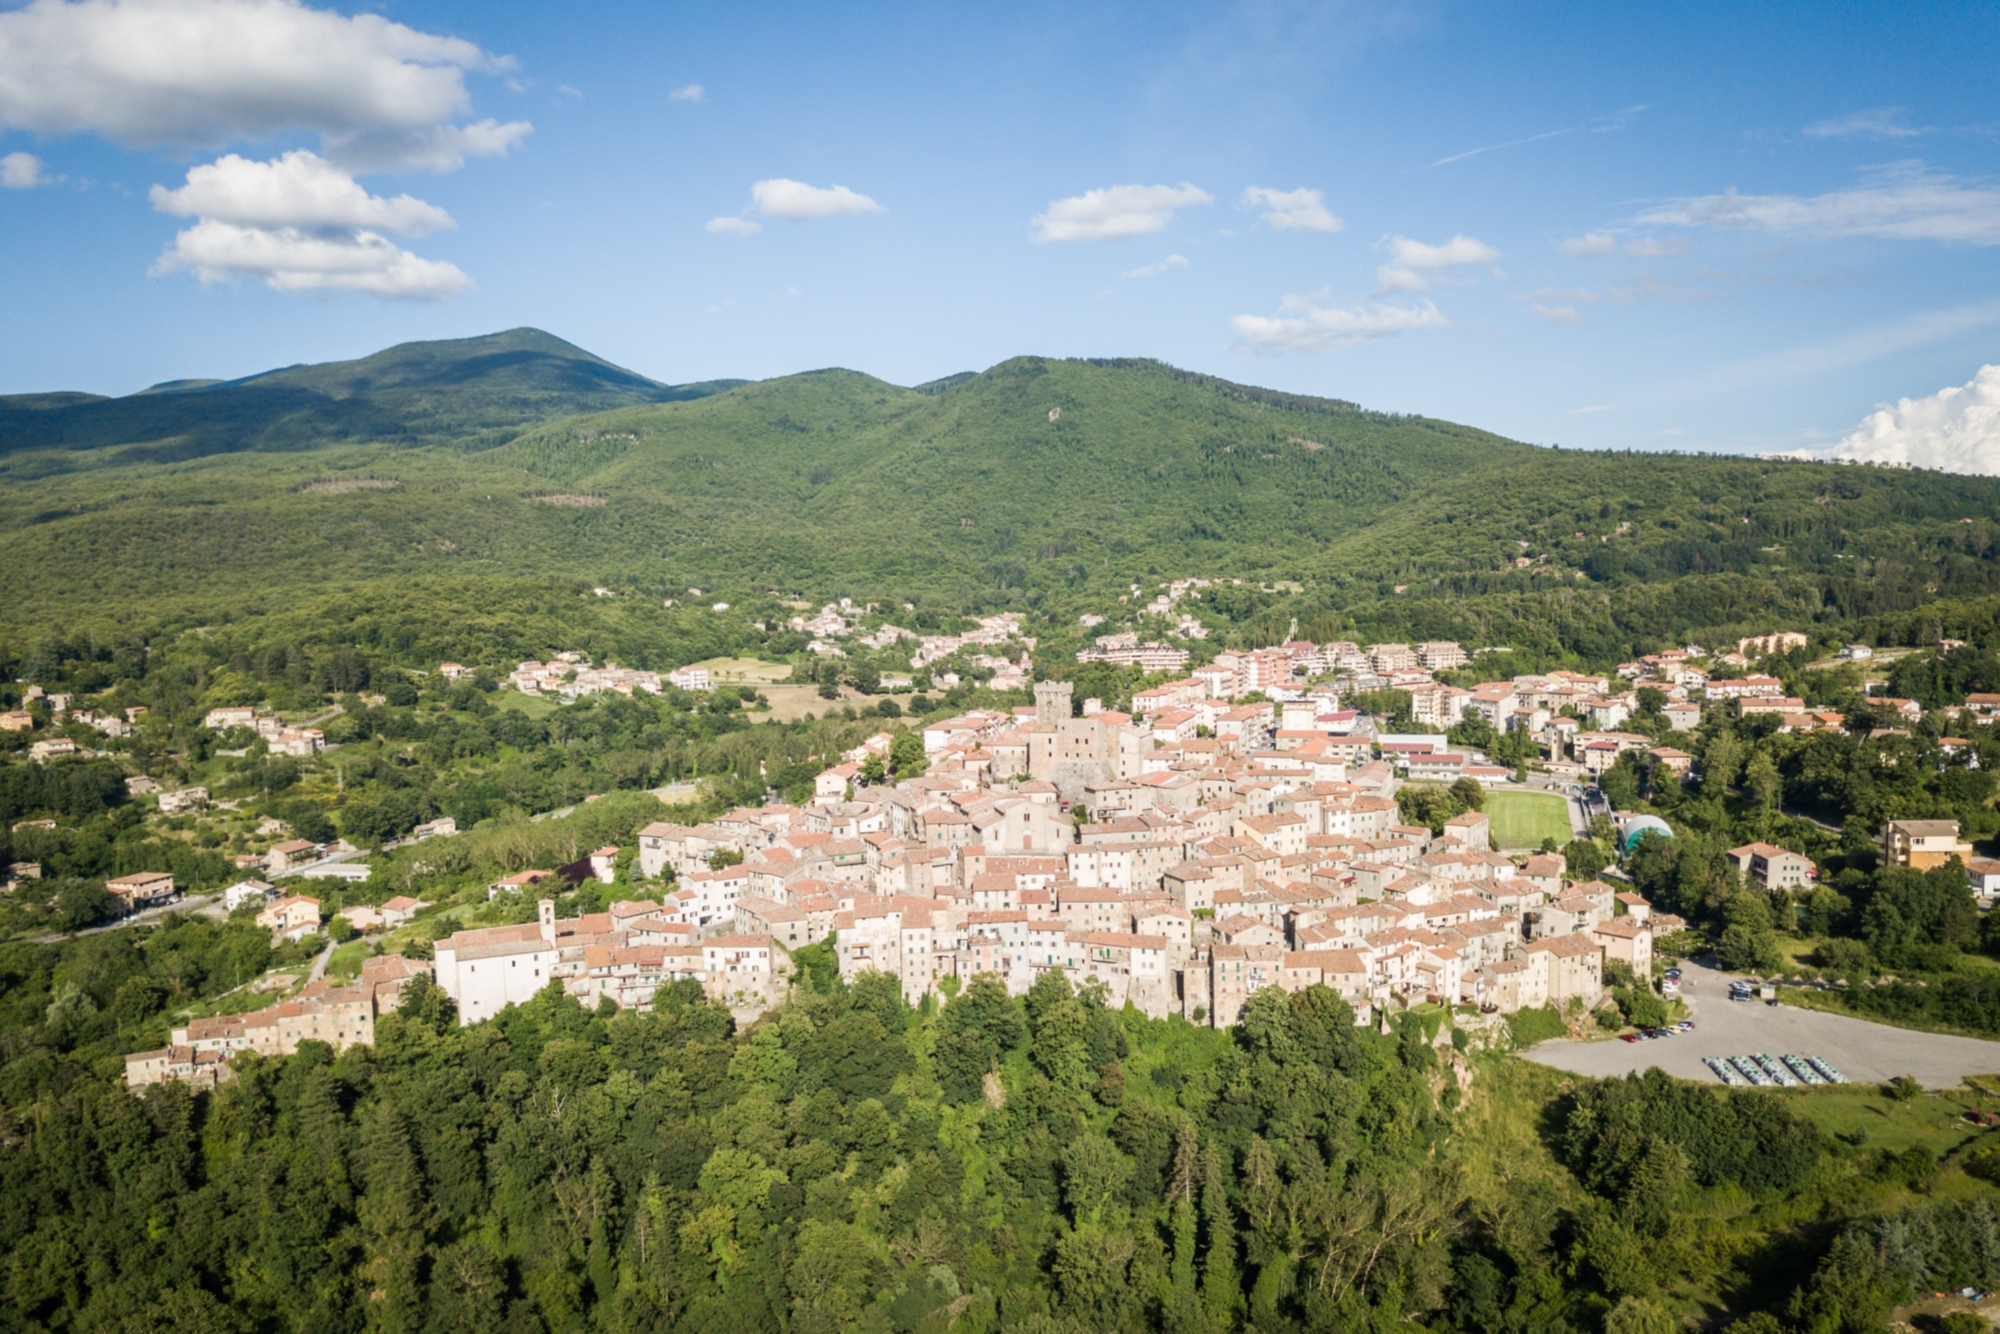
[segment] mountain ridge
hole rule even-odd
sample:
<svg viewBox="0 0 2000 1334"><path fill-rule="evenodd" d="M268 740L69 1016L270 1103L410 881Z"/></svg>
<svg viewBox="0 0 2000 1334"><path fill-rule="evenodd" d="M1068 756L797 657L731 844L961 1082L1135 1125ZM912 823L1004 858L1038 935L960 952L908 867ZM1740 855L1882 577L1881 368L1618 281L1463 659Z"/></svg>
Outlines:
<svg viewBox="0 0 2000 1334"><path fill-rule="evenodd" d="M679 401L737 387L739 379L670 386L632 372L539 329L519 328L473 338L402 343L355 360L285 366L226 381L175 380L117 398L67 393L0 396L0 455L30 449L139 450L139 461L165 462L245 450L299 450L332 442L375 439L432 442L450 440L469 447L491 446L540 421L634 403Z"/></svg>
<svg viewBox="0 0 2000 1334"><path fill-rule="evenodd" d="M1758 619L1890 614L1936 599L2000 595L2000 480L1731 457L1551 451L1461 424L1241 385L1145 359L1019 357L912 388L839 367L746 383L715 382L681 399L631 401L622 370L534 330L448 347L436 366L425 349L259 375L247 384L153 395L146 409L188 418L181 438L111 447L19 445L0 454L0 635L34 626L206 624L250 606L301 605L339 590L449 586L451 606L478 610L462 591L482 580L645 590L664 599L688 588L912 599L955 608L1095 608L1144 579L1197 576L1309 585L1325 638L1365 621L1385 638L1555 635L1605 654L1652 634L1726 629ZM310 405L237 448L214 448L213 408L269 402ZM563 408L606 398L523 387L523 363L607 389L613 405L584 413ZM501 427L483 395L497 376L524 396ZM367 434L373 413L395 429Z"/></svg>

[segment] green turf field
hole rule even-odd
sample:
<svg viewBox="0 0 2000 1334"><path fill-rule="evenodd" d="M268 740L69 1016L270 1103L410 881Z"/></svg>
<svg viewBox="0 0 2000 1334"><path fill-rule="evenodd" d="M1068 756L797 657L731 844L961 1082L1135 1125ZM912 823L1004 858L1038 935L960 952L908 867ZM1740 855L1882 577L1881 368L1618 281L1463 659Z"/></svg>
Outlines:
<svg viewBox="0 0 2000 1334"><path fill-rule="evenodd" d="M1502 849L1539 847L1545 838L1552 838L1560 845L1567 844L1572 837L1566 801L1557 794L1525 791L1494 791L1486 795L1484 809L1490 818L1492 835Z"/></svg>

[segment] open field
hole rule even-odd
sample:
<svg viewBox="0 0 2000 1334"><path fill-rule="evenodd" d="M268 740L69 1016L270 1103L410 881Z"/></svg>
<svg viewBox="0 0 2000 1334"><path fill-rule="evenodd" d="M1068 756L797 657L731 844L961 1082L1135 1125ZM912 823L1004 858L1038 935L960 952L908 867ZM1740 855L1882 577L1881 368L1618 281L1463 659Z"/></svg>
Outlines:
<svg viewBox="0 0 2000 1334"><path fill-rule="evenodd" d="M873 697L864 695L848 687L841 687L839 699L827 700L819 697L817 686L806 684L791 685L768 685L760 687L760 692L770 701L770 712L753 715L759 719L783 722L797 721L809 713L820 717L847 704L859 709L872 707L878 701Z"/></svg>
<svg viewBox="0 0 2000 1334"><path fill-rule="evenodd" d="M364 962L370 952L370 940L358 937L335 948L327 966L326 977L335 980L351 980L359 975Z"/></svg>
<svg viewBox="0 0 2000 1334"><path fill-rule="evenodd" d="M555 712L561 706L557 700L538 695L525 695L510 689L494 692L495 705L499 708L519 711L534 719L541 719Z"/></svg>
<svg viewBox="0 0 2000 1334"><path fill-rule="evenodd" d="M1791 1109L1811 1119L1823 1132L1869 1148L1897 1153L1920 1145L1941 1158L1979 1140L1982 1145L2000 1140L2000 1132L1982 1129L1965 1119L1965 1112L2000 1110L2000 1098L1963 1087L1900 1103L1885 1096L1878 1085L1849 1085L1787 1091Z"/></svg>
<svg viewBox="0 0 2000 1334"><path fill-rule="evenodd" d="M1492 834L1502 849L1539 847L1544 840L1551 837L1561 846L1571 840L1571 829L1565 799L1558 794L1511 790L1488 792L1483 808L1490 818Z"/></svg>
<svg viewBox="0 0 2000 1334"><path fill-rule="evenodd" d="M716 684L742 684L763 685L784 681L792 675L791 664L770 662L751 658L717 657L693 664L695 667L707 669Z"/></svg>

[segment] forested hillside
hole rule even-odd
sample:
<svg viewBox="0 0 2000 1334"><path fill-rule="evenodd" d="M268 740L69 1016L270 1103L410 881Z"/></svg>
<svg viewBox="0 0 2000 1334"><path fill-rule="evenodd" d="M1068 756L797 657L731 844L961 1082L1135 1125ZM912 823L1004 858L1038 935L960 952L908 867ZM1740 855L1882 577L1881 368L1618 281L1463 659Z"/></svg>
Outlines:
<svg viewBox="0 0 2000 1334"><path fill-rule="evenodd" d="M669 386L639 376L538 330L519 329L480 338L400 345L356 361L294 366L232 381L175 381L119 399L74 393L0 397L0 454L45 448L72 454L112 451L110 458L73 458L68 466L173 461L232 451L309 449L337 441L445 442L465 447L487 447L509 440L524 424L629 404L695 398L742 382Z"/></svg>
<svg viewBox="0 0 2000 1334"><path fill-rule="evenodd" d="M1928 1142L1878 1150L1827 1137L1783 1097L1678 1084L1661 1076L1562 1089L1503 1056L1472 1055L1419 1014L1388 1036L1355 1028L1345 1003L1325 989L1258 992L1240 1029L1220 1032L1108 1010L1054 973L1019 1000L984 978L940 1008L907 1009L890 978L834 983L830 955L800 955L810 986L779 1014L743 1033L696 989L663 995L654 1013L589 1011L554 993L464 1029L440 991L419 984L366 1047L236 1060L237 1079L210 1094L167 1083L135 1097L86 1063L173 976L200 979L201 939L140 951L76 942L45 1024L11 1030L51 1053L9 1065L0 1170L1 1327L84 1331L707 1331L1090 1334L1106 1331L1668 1331L1689 1301L1754 1332L1882 1330L1889 1310L1937 1284L1994 1284L2000 1240L1983 1140L1942 1165ZM181 935L236 932L261 951L261 931L209 925ZM1856 1221L1811 1274L1841 1219Z"/></svg>
<svg viewBox="0 0 2000 1334"><path fill-rule="evenodd" d="M486 581L560 600L597 585L659 601L694 586L737 602L753 593L894 598L956 611L1009 608L1065 620L1109 602L1133 579L1202 575L1300 587L1273 615L1367 635L1537 640L1539 648L1601 661L1690 633L1748 628L1776 617L1832 624L2000 591L2000 483L1986 479L1721 457L1592 454L1534 448L1462 426L1245 388L1149 362L1017 360L915 392L848 371L818 371L674 402L581 353L563 360L533 348L455 359L450 375L408 348L344 367L280 372L248 383L37 411L122 413L138 403L193 405L222 390L312 394L344 411L397 411L400 427L301 416L233 438L226 454L182 442L80 448L0 413L0 535L11 556L0 571L0 632L30 635L57 626L144 633L317 604L331 593L429 600L434 623L480 612ZM574 416L590 395L551 388L579 378L638 404ZM525 365L529 385L494 391L495 368Z"/></svg>

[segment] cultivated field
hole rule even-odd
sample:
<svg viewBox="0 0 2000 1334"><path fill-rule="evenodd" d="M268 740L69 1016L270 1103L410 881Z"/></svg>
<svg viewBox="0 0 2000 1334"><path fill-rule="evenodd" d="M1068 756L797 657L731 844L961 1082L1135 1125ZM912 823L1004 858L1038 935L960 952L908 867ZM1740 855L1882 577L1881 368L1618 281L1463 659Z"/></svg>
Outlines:
<svg viewBox="0 0 2000 1334"><path fill-rule="evenodd" d="M854 706L857 710L875 705L876 698L861 694L850 687L842 686L838 700L829 701L820 697L816 686L806 684L761 686L760 691L771 703L771 711L767 714L754 714L755 718L787 722L796 721L810 714L821 717L844 706Z"/></svg>
<svg viewBox="0 0 2000 1334"><path fill-rule="evenodd" d="M708 670L716 684L739 684L762 685L783 681L791 675L792 669L789 664L768 662L756 659L723 657L706 660L692 665Z"/></svg>
<svg viewBox="0 0 2000 1334"><path fill-rule="evenodd" d="M1487 794L1483 808L1490 818L1492 835L1502 849L1539 847L1546 838L1552 838L1561 846L1571 841L1572 834L1566 800L1558 794L1522 791L1495 791Z"/></svg>

